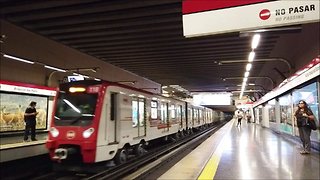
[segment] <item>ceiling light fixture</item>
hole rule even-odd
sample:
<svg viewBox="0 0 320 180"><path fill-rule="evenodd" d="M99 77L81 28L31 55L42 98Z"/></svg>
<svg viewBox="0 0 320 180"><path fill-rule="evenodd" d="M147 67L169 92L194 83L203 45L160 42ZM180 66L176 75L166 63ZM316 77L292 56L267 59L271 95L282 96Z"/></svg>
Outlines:
<svg viewBox="0 0 320 180"><path fill-rule="evenodd" d="M251 45L252 50L253 49L257 48L260 41L260 34L255 34L253 37Z"/></svg>
<svg viewBox="0 0 320 180"><path fill-rule="evenodd" d="M245 72L244 76L246 79L249 75L249 72L247 72L249 71Z"/></svg>
<svg viewBox="0 0 320 180"><path fill-rule="evenodd" d="M250 52L248 59L249 62L252 62L255 56L255 52L251 51L253 52Z"/></svg>
<svg viewBox="0 0 320 180"><path fill-rule="evenodd" d="M30 64L34 64L35 62L24 59L9 55L5 54L3 54L3 58L4 57L18 61Z"/></svg>
<svg viewBox="0 0 320 180"><path fill-rule="evenodd" d="M58 68L46 65L44 67L48 69L49 69L61 72L65 72L67 71L59 68Z"/></svg>
<svg viewBox="0 0 320 180"><path fill-rule="evenodd" d="M246 66L246 71L250 71L252 67L252 64L250 63L249 62Z"/></svg>

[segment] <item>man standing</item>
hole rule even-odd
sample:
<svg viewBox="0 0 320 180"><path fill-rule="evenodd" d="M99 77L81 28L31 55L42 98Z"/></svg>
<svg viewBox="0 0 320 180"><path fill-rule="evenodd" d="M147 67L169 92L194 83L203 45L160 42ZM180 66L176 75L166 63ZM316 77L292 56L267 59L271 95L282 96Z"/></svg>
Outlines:
<svg viewBox="0 0 320 180"><path fill-rule="evenodd" d="M237 126L241 126L241 121L243 117L242 112L239 110L238 109L237 116L236 114L238 121Z"/></svg>
<svg viewBox="0 0 320 180"><path fill-rule="evenodd" d="M35 108L36 104L36 102L32 101L25 111L24 118L25 124L24 141L25 143L28 139L30 129L31 131L31 140L33 141L37 141L36 137L35 139L36 133L35 135L36 123L36 116L38 113Z"/></svg>

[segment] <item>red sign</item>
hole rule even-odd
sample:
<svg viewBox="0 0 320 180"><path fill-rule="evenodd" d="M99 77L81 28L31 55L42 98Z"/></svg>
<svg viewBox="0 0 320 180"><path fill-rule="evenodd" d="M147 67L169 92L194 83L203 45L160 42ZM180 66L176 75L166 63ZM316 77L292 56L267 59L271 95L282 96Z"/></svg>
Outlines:
<svg viewBox="0 0 320 180"><path fill-rule="evenodd" d="M184 1L183 2L183 14L187 14L206 11L222 9L227 8L243 6L253 4L267 2L270 0L186 0Z"/></svg>
<svg viewBox="0 0 320 180"><path fill-rule="evenodd" d="M270 15L271 17L271 12L267 9L263 9L259 14L260 19L265 20L269 19Z"/></svg>

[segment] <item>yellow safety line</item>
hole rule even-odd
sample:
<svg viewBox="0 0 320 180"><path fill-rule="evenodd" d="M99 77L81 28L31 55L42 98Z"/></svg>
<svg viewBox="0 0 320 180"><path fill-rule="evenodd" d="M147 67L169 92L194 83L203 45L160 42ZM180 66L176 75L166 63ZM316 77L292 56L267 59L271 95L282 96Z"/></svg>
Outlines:
<svg viewBox="0 0 320 180"><path fill-rule="evenodd" d="M204 168L198 178L198 180L204 180L213 179L215 175L220 161L221 155L223 151L224 147L226 134L228 134L229 133L225 133L217 148ZM229 126L229 128L227 132L229 132L232 126ZM231 124L233 124L232 122Z"/></svg>

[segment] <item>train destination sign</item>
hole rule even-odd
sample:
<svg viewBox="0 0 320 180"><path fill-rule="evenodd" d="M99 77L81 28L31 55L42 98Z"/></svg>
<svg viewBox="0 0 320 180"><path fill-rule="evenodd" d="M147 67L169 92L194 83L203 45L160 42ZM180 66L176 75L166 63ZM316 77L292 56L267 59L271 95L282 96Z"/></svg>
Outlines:
<svg viewBox="0 0 320 180"><path fill-rule="evenodd" d="M204 1L190 0L183 3L183 29L185 37L202 36L207 35L251 30L300 24L316 22L320 21L319 4L319 0L311 0L305 1L301 0L293 1L280 0L276 1L256 0L222 1L219 0L215 1Z"/></svg>

